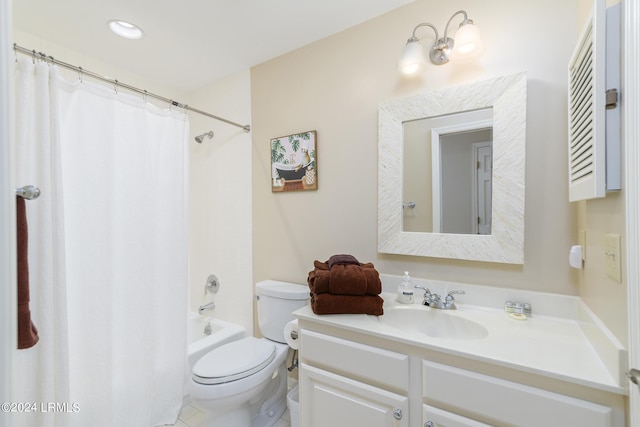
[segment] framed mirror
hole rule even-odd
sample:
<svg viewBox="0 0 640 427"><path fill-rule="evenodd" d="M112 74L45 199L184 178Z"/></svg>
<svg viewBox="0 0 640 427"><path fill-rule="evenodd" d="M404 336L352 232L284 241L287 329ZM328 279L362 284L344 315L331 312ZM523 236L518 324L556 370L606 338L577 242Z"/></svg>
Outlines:
<svg viewBox="0 0 640 427"><path fill-rule="evenodd" d="M521 73L381 103L379 107L378 162L378 250L382 253L398 254L517 264L524 264L524 196L526 129L526 74ZM480 160L483 172L473 172ZM454 216L460 217L453 225Z"/></svg>

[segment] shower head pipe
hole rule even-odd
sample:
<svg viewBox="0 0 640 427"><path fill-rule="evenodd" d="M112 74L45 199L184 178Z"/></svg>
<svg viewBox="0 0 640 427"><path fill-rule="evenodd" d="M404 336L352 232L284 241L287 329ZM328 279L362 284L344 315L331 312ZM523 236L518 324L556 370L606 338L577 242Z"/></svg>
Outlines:
<svg viewBox="0 0 640 427"><path fill-rule="evenodd" d="M214 134L214 132L213 131L209 131L195 137L195 141L198 143L202 143L205 137L208 137L209 139L213 138Z"/></svg>

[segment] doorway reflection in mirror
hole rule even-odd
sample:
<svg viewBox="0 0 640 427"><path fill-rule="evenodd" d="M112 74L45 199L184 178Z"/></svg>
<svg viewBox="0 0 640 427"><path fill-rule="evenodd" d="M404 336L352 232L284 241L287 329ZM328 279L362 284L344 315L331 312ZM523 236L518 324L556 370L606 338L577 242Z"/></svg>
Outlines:
<svg viewBox="0 0 640 427"><path fill-rule="evenodd" d="M492 170L492 108L482 109L419 119L403 122L404 139L403 144L403 200L415 200L416 208L403 210L403 231L464 234L491 234Z"/></svg>

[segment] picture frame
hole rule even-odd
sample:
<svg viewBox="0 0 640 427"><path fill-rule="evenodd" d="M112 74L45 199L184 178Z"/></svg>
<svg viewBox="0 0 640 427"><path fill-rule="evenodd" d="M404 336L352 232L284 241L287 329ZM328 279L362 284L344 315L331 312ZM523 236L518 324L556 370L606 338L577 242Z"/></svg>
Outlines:
<svg viewBox="0 0 640 427"><path fill-rule="evenodd" d="M272 192L302 191L317 190L318 186L317 163L317 132L313 130L270 139L271 141L271 184Z"/></svg>

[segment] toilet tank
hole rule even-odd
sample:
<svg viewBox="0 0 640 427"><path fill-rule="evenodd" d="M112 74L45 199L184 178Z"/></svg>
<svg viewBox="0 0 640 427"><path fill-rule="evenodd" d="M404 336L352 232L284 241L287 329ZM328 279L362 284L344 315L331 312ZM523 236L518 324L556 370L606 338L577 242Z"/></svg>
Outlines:
<svg viewBox="0 0 640 427"><path fill-rule="evenodd" d="M308 304L310 295L309 289L306 285L302 285L272 280L265 280L256 284L258 322L260 330L263 336L274 341L285 343L283 331L285 326L289 321L294 320L292 313L298 309Z"/></svg>

